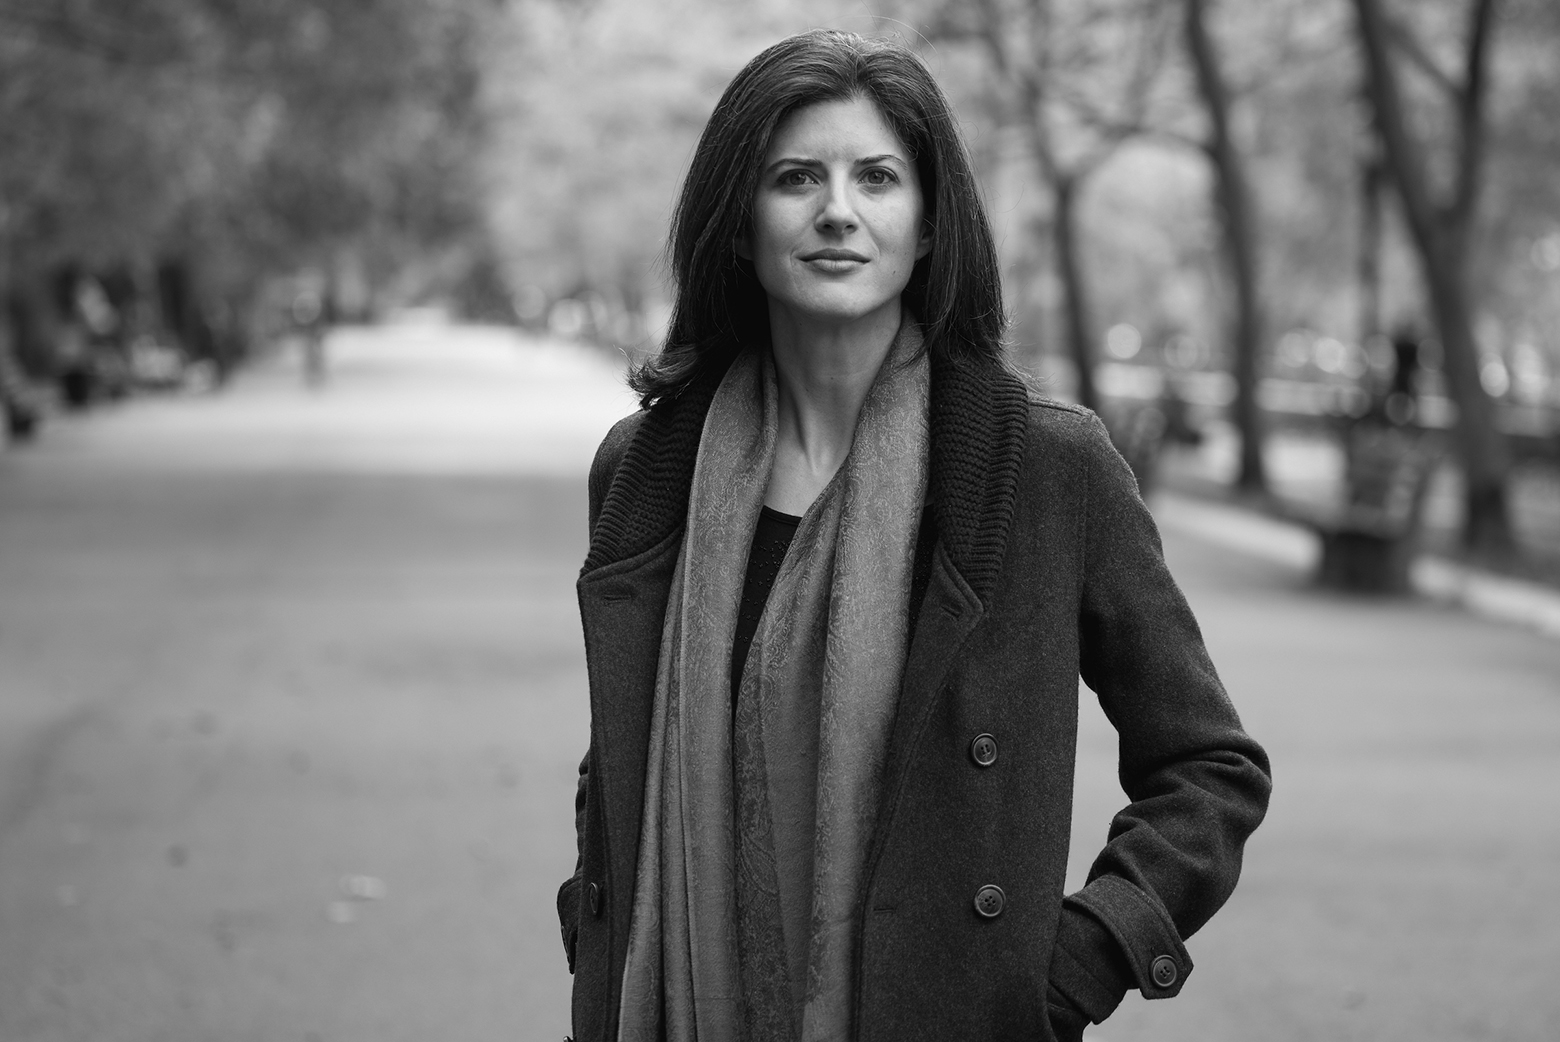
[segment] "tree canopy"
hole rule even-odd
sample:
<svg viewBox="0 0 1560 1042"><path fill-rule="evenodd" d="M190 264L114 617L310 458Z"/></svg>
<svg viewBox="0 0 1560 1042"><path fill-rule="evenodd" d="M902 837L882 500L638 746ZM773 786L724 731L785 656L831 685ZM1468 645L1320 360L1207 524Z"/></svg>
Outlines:
<svg viewBox="0 0 1560 1042"><path fill-rule="evenodd" d="M1472 425L1493 429L1483 401L1560 402L1560 124L1548 115L1560 107L1560 9L1550 0L1280 0L1245 6L1225 0L969 0L133 0L0 0L0 290L14 294L53 264L103 266L184 257L211 292L239 300L273 276L307 268L350 275L389 299L445 294L477 275L502 309L512 297L529 314L563 299L567 315L653 314L670 294L661 260L670 208L700 130L726 82L747 59L782 36L817 24L899 37L922 53L954 102L988 197L1004 265L1016 353L1044 371L1066 357L1085 370L1120 326L1152 345L1194 345L1199 366L1235 371L1242 407L1296 330L1359 352L1374 332L1407 327L1447 341L1446 381ZM1421 196L1461 222L1452 237L1467 321L1448 319L1438 268L1426 265ZM1488 484L1501 480L1494 435L1464 462ZM654 344L644 321L628 340Z"/></svg>
<svg viewBox="0 0 1560 1042"><path fill-rule="evenodd" d="M59 5L3 0L0 5L0 230L13 273L61 261L101 266L161 254L197 255L207 281L232 288L352 249L371 262L392 265L441 248L480 224L480 195L469 173L480 144L480 91L484 28L497 6L442 0L85 0Z"/></svg>

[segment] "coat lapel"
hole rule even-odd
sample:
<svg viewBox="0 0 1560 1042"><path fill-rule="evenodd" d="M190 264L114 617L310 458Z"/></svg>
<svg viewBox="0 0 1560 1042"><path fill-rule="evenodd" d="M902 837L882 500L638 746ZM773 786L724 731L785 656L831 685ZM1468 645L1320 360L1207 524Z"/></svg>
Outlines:
<svg viewBox="0 0 1560 1042"><path fill-rule="evenodd" d="M952 363L933 357L930 411L930 495L939 533L932 571L909 650L886 762L877 828L869 858L869 878L877 862L914 749L937 701L957 652L989 608L1011 527L1026 439L1029 402L1024 384L1004 369L989 363Z"/></svg>
<svg viewBox="0 0 1560 1042"><path fill-rule="evenodd" d="M892 728L884 768L879 819L868 858L869 872L876 859L904 777L906 767L953 662L954 654L984 615L985 607L951 562L944 546L940 544L935 554L930 578L905 666L900 697Z"/></svg>
<svg viewBox="0 0 1560 1042"><path fill-rule="evenodd" d="M655 547L683 526L686 519L689 492L704 422L716 390L730 363L701 372L679 395L659 402L646 413L619 462L591 534L590 548L582 569L582 578Z"/></svg>
<svg viewBox="0 0 1560 1042"><path fill-rule="evenodd" d="M725 366L701 374L678 396L653 406L626 448L605 497L578 586L586 631L600 782L610 835L637 840L645 769L645 753L663 617L704 421ZM990 606L1011 526L1027 431L1028 396L1023 384L1004 368L985 360L949 361L934 353L931 358L929 492L938 535L932 572L908 656L903 687L888 750L876 844L881 843L905 769L957 651ZM635 851L618 849L611 859L631 872Z"/></svg>
<svg viewBox="0 0 1560 1042"><path fill-rule="evenodd" d="M617 463L591 533L590 546L577 586L587 654L592 726L591 782L603 812L611 878L630 886L636 866L655 682L666 606L686 518L688 495L704 421L723 368L695 379L679 396L658 403L645 414ZM626 938L631 901L627 892L611 904Z"/></svg>
<svg viewBox="0 0 1560 1042"><path fill-rule="evenodd" d="M591 779L604 814L613 878L631 880L635 863L656 676L666 603L681 540L677 532L635 558L601 568L579 578L577 589L585 640L591 709L592 746Z"/></svg>
<svg viewBox="0 0 1560 1042"><path fill-rule="evenodd" d="M934 501L939 533L954 567L984 603L994 587L1011 523L1027 425L1028 395L1021 381L1005 369L987 360L950 361L934 353L931 358L929 496ZM727 366L716 366L697 377L680 395L653 406L632 438L615 473L594 528L582 576L641 554L683 526L699 441L708 408Z"/></svg>
<svg viewBox="0 0 1560 1042"><path fill-rule="evenodd" d="M975 596L987 606L997 581L1013 517L1027 434L1029 402L1025 387L1015 375L988 360L956 362L932 356L930 407L930 491L937 517L939 536L953 565Z"/></svg>

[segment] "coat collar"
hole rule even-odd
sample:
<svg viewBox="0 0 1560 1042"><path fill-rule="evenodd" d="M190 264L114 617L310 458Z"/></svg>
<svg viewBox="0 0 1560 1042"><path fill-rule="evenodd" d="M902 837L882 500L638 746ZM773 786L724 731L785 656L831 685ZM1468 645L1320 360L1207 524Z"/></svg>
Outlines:
<svg viewBox="0 0 1560 1042"><path fill-rule="evenodd" d="M1022 381L995 362L984 360L953 362L934 352L931 357L929 494L941 539L950 561L984 605L995 586L1012 519L1027 430L1028 395ZM636 556L662 543L685 523L688 497L704 420L726 366L719 366L697 376L681 393L650 408L631 439L612 480L592 535L584 573Z"/></svg>

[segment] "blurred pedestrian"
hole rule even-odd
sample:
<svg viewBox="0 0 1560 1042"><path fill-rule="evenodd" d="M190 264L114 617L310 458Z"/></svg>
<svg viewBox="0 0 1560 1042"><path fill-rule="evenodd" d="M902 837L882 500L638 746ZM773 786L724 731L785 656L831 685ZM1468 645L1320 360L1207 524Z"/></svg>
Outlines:
<svg viewBox="0 0 1560 1042"><path fill-rule="evenodd" d="M302 339L304 379L307 385L314 387L322 385L326 378L326 363L325 342L330 316L327 309L327 296L316 286L310 283L300 287L294 296L290 310L291 318Z"/></svg>
<svg viewBox="0 0 1560 1042"><path fill-rule="evenodd" d="M1003 312L995 247L951 110L923 64L902 46L821 30L786 39L753 59L729 85L703 133L673 221L676 310L663 351L634 376L645 407L612 428L590 472L591 545L579 583L593 718L576 800L579 864L558 895L579 1041L1074 1039L1136 987L1151 998L1176 994L1192 965L1183 943L1231 893L1246 837L1263 816L1270 784L1265 754L1242 730L1171 576L1133 478L1093 413L1033 395L1002 361ZM1064 898L1080 672L1121 733L1121 778L1129 797L1082 891Z"/></svg>
<svg viewBox="0 0 1560 1042"><path fill-rule="evenodd" d="M1418 415L1418 388L1421 369L1420 352L1420 339L1410 327L1397 330L1392 339L1393 363L1391 379L1382 407L1382 412L1389 423L1402 427L1412 422Z"/></svg>
<svg viewBox="0 0 1560 1042"><path fill-rule="evenodd" d="M15 357L7 331L0 328L0 415L3 415L5 434L10 438L20 441L28 440L34 435L39 418L38 409L23 369Z"/></svg>

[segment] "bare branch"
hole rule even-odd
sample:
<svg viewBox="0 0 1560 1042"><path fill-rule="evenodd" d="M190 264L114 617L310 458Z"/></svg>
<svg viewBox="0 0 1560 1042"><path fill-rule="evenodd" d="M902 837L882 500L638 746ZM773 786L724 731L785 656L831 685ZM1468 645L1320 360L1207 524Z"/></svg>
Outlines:
<svg viewBox="0 0 1560 1042"><path fill-rule="evenodd" d="M36 7L12 1L0 3L0 22L27 33L40 45L117 64L132 65L153 65L173 60L179 55L166 39L119 21L116 25L100 18L88 20L72 13L69 5L56 9Z"/></svg>
<svg viewBox="0 0 1560 1042"><path fill-rule="evenodd" d="M998 0L975 0L960 9L966 17L949 16L933 23L938 38L974 43L989 55L993 77L1000 85L994 106L1009 109L1005 121L1021 132L1032 157L1048 182L1063 178L1082 179L1102 164L1128 139L1143 137L1177 147L1205 151L1207 145L1178 132L1149 126L1146 119L1154 82L1159 77L1175 37L1174 9L1152 0L1135 5L1137 31L1128 42L1130 77L1121 89L1118 105L1102 105L1055 64L1052 0L1022 0L1009 6ZM1052 119L1061 108L1092 132L1097 140L1077 158L1060 156L1054 144ZM1120 60L1120 56L1097 54L1096 59ZM1069 68L1078 54L1068 52Z"/></svg>
<svg viewBox="0 0 1560 1042"><path fill-rule="evenodd" d="M1162 70L1174 24L1167 16L1173 9L1150 3L1140 13L1142 28L1136 40L1136 53L1130 63L1132 74L1124 89L1121 108L1124 114L1117 116L1096 103L1088 94L1063 80L1050 85L1052 96L1102 139L1067 168L1069 174L1080 180L1106 161L1126 140L1137 137L1173 139L1177 145L1201 149L1203 144L1172 132L1150 127L1146 120L1150 89Z"/></svg>
<svg viewBox="0 0 1560 1042"><path fill-rule="evenodd" d="M1133 74L1127 88L1125 108L1129 115L1129 123L1140 124L1145 120L1151 87L1162 71L1174 27L1173 8L1168 5L1152 4L1143 12L1144 26L1139 38L1140 51L1132 65Z"/></svg>
<svg viewBox="0 0 1560 1042"><path fill-rule="evenodd" d="M1412 65L1423 73L1438 87L1449 95L1455 97L1460 91L1459 85L1437 64L1414 35L1406 23L1383 10L1381 14L1382 23L1388 42L1400 52ZM1483 5L1480 0L1476 6Z"/></svg>
<svg viewBox="0 0 1560 1042"><path fill-rule="evenodd" d="M1496 0L1474 0L1469 19L1464 83L1457 93L1460 147L1456 187L1447 215L1452 227L1465 230L1469 227L1478 192L1485 142L1484 102L1488 84L1488 56L1493 28Z"/></svg>
<svg viewBox="0 0 1560 1042"><path fill-rule="evenodd" d="M1248 97L1262 88L1272 88L1275 82L1275 74L1280 71L1304 67L1317 56L1314 51L1309 50L1299 42L1285 38L1281 40L1276 48L1261 64L1260 70L1247 79L1228 75L1225 85L1232 99Z"/></svg>
<svg viewBox="0 0 1560 1042"><path fill-rule="evenodd" d="M1007 33L995 0L976 0L981 14L979 32L999 75L1009 82L1018 95L1019 109L1015 121L1022 125L1031 145L1034 157L1048 180L1055 180L1061 172L1051 141L1045 106L1045 57L1043 52L1032 62L1019 64L1013 60L1005 43ZM1049 14L1044 0L1033 0L1037 22Z"/></svg>
<svg viewBox="0 0 1560 1042"><path fill-rule="evenodd" d="M1170 128L1155 125L1139 118L1118 119L1105 112L1082 95L1068 87L1059 85L1053 89L1053 95L1068 106L1078 118L1104 139L1099 148L1108 155L1127 140L1136 138L1156 142L1179 149L1187 149L1207 156L1210 150L1210 142Z"/></svg>
<svg viewBox="0 0 1560 1042"><path fill-rule="evenodd" d="M1269 37L1261 59L1244 78L1226 70L1226 86L1233 100L1280 88L1287 78L1313 76L1318 63L1326 62L1336 51L1335 37L1330 33L1320 36L1295 27L1299 6L1289 5L1275 12L1284 19Z"/></svg>
<svg viewBox="0 0 1560 1042"><path fill-rule="evenodd" d="M1377 130L1410 231L1422 255L1432 255L1436 249L1435 205L1425 178L1426 165L1421 144L1409 129L1405 103L1390 58L1388 34L1381 0L1354 0L1361 44L1367 72L1367 82Z"/></svg>
<svg viewBox="0 0 1560 1042"><path fill-rule="evenodd" d="M1186 0L1185 24L1188 48L1197 82L1211 126L1210 135L1205 147L1218 169L1223 170L1230 168L1233 152L1229 123L1231 96L1218 61L1206 24L1202 0Z"/></svg>

